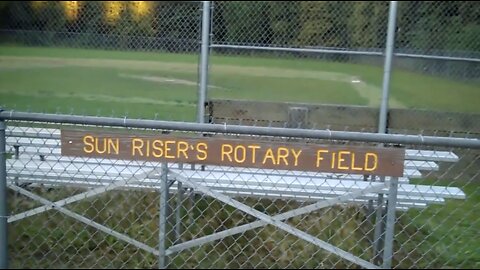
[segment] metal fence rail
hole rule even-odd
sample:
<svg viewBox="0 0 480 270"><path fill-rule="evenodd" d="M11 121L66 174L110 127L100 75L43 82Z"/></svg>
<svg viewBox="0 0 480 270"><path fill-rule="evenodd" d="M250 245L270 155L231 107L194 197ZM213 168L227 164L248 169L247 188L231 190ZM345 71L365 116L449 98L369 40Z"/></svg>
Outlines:
<svg viewBox="0 0 480 270"><path fill-rule="evenodd" d="M440 137L416 135L383 134L375 133L353 132L344 131L326 130L296 129L284 128L260 127L220 124L208 124L184 122L149 120L120 118L79 116L71 115L47 114L7 111L1 111L0 118L6 120L31 121L42 121L54 123L96 125L105 125L114 127L137 128L150 128L168 130L174 130L211 133L241 134L248 135L304 138L334 140L386 143L391 144L407 144L431 146L446 146L461 147L477 149L480 147L480 140L476 139L447 137Z"/></svg>

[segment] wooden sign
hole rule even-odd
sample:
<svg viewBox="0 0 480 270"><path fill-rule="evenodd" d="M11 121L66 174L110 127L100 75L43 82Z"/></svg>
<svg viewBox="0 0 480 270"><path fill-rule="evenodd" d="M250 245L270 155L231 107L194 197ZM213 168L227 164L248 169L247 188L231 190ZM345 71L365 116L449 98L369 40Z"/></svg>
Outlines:
<svg viewBox="0 0 480 270"><path fill-rule="evenodd" d="M305 143L272 142L257 140L250 140L210 137L179 137L168 135L140 135L104 132L61 130L61 154L67 156L95 157L115 159L155 161L160 162L174 162L260 168L324 172L350 173L354 174L388 176L403 176L405 150L400 148L366 147L330 145L321 145Z"/></svg>

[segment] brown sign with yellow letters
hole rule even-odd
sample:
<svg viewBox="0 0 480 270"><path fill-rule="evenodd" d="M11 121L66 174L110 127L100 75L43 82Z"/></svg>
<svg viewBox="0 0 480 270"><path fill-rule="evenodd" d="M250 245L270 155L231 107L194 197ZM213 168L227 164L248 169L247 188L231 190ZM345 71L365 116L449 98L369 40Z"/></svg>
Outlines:
<svg viewBox="0 0 480 270"><path fill-rule="evenodd" d="M403 176L405 150L401 148L366 147L330 145L322 145L307 143L272 142L238 139L210 137L177 137L169 135L138 135L107 132L101 132L62 130L61 134L62 150L62 155L69 156L95 157L115 159L176 162L244 167L307 171L346 173L387 176Z"/></svg>

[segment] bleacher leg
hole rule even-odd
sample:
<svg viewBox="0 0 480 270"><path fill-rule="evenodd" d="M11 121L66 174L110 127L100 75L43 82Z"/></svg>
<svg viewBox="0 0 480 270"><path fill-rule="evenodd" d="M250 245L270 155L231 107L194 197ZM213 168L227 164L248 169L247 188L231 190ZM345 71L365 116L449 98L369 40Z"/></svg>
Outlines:
<svg viewBox="0 0 480 270"><path fill-rule="evenodd" d="M377 203L376 216L374 234L373 244L374 252L373 263L379 265L381 261L382 248L383 226L383 205L384 203L383 194L379 194L378 196Z"/></svg>
<svg viewBox="0 0 480 270"><path fill-rule="evenodd" d="M167 225L168 189L168 167L166 162L162 163L161 184L160 192L159 213L159 252L158 265L160 269L165 269L167 264L166 249L166 243L167 233L166 229Z"/></svg>
<svg viewBox="0 0 480 270"><path fill-rule="evenodd" d="M385 233L385 243L383 257L383 268L391 268L392 264L393 250L394 234L394 230L396 218L396 205L397 201L398 181L398 177L392 177L390 183L388 199L387 218Z"/></svg>
<svg viewBox="0 0 480 270"><path fill-rule="evenodd" d="M178 181L177 182L177 198L176 209L175 236L175 240L174 244L177 244L181 242L182 224L181 211L183 199L183 191L182 182Z"/></svg>
<svg viewBox="0 0 480 270"><path fill-rule="evenodd" d="M369 226L373 226L373 223L371 219L372 218L374 213L374 209L373 200L368 200L367 206L366 209L366 219L369 225ZM375 181L375 177L373 176L372 175L370 181L368 175L364 175L364 181L367 182L373 182ZM372 243L373 245L373 240Z"/></svg>

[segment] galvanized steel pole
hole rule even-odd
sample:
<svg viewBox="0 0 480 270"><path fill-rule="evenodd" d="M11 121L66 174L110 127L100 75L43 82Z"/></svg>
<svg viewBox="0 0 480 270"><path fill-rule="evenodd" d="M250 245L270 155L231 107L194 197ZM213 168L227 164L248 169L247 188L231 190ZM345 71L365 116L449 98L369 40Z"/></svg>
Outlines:
<svg viewBox="0 0 480 270"><path fill-rule="evenodd" d="M390 82L394 49L396 23L397 5L397 1L390 1L389 15L385 56L384 72L382 90L382 96L379 117L379 122L378 133L387 133L388 104L390 91ZM385 247L383 251L383 266L391 266L391 256L387 255L392 252L391 247L393 243L394 224L387 224L385 231L385 241L384 243ZM381 217L383 212L381 204L383 200L383 194L380 194L377 215L377 222L375 230L374 241L376 245L375 250L378 251L378 243L381 242L382 234L381 235L382 219L384 218ZM395 218L396 190L397 186L392 184L389 191L388 204L389 208L387 212L387 220L391 221L392 215L394 220ZM377 259L379 254L374 254ZM393 206L393 210L389 209ZM387 251L387 247L391 249ZM384 176L381 180L384 181Z"/></svg>
<svg viewBox="0 0 480 270"><path fill-rule="evenodd" d="M8 238L7 207L7 187L6 158L6 143L5 130L6 128L5 121L0 119L0 268L4 269L8 269Z"/></svg>
<svg viewBox="0 0 480 270"><path fill-rule="evenodd" d="M208 84L208 73L209 59L210 19L210 1L203 1L202 27L201 53L200 68L199 72L200 78L198 95L197 114L197 123L204 123L205 113L205 103L207 94Z"/></svg>
<svg viewBox="0 0 480 270"><path fill-rule="evenodd" d="M168 190L168 167L167 163L162 163L161 172L161 180L160 178L161 184L160 190L159 211L159 257L158 259L159 269L165 269L167 265L166 247L167 229L167 224Z"/></svg>
<svg viewBox="0 0 480 270"><path fill-rule="evenodd" d="M390 4L389 18L388 27L385 57L384 71L382 91L382 97L380 110L379 125L378 133L386 133L388 107L389 93L390 82L392 61L393 58L394 44L396 23L397 1L391 1Z"/></svg>
<svg viewBox="0 0 480 270"><path fill-rule="evenodd" d="M394 235L394 231L396 216L396 207L398 187L398 178L394 176L391 180L389 189L388 200L387 218L385 232L385 243L383 257L383 268L391 268L392 264L393 250Z"/></svg>
<svg viewBox="0 0 480 270"><path fill-rule="evenodd" d="M373 260L375 264L379 264L381 263L383 247L382 239L384 235L383 232L384 228L383 223L383 211L384 213L383 207L384 205L383 194L379 194L378 197L377 201L377 205L375 221L374 235L373 244L374 255Z"/></svg>

